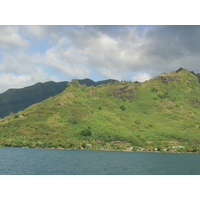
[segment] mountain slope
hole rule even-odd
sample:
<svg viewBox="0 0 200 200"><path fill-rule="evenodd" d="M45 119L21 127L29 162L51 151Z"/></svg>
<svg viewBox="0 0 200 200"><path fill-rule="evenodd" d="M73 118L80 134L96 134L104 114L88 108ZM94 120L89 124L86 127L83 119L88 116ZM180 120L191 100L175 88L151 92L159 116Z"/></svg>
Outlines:
<svg viewBox="0 0 200 200"><path fill-rule="evenodd" d="M8 146L18 146L52 148L50 147L61 148L107 149L134 149L132 150L144 149L150 151L154 150L173 151L200 152L200 87L197 76L184 69L166 74L165 72L159 76L138 84L126 81L111 83L94 87L89 87L79 84L75 81L63 92L40 103L34 104L25 110L1 120L0 123L1 145Z"/></svg>
<svg viewBox="0 0 200 200"><path fill-rule="evenodd" d="M8 115L12 112L16 113L17 112L24 109L33 104L36 103L40 102L52 96L54 96L60 93L66 89L68 82L66 81L55 83L57 82L50 81L48 82L42 83L38 83L34 85L20 89L10 89L0 95L0 117L2 118ZM81 84L85 84L88 86L95 86L101 84L105 84L111 81L116 81L114 80L107 80L103 81L95 82L89 79L78 80Z"/></svg>

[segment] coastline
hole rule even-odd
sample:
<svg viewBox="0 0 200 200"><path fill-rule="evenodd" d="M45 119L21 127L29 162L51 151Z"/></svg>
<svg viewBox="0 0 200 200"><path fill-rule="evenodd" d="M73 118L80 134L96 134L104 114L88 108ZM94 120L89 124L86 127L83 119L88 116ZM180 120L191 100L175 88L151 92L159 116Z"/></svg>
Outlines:
<svg viewBox="0 0 200 200"><path fill-rule="evenodd" d="M136 151L132 150L124 150L108 149L78 149L74 148L76 149L60 148L53 148L55 147L50 148L34 147L23 147L7 146L0 146L0 148L14 148L29 149L41 149L56 150L74 150L89 151L103 151L118 152L139 152L143 153L141 152L148 153L174 153L172 154L177 153L182 153L186 154L184 153L195 154L199 154L199 152L183 152L167 151L147 151L141 150L143 151L135 150Z"/></svg>

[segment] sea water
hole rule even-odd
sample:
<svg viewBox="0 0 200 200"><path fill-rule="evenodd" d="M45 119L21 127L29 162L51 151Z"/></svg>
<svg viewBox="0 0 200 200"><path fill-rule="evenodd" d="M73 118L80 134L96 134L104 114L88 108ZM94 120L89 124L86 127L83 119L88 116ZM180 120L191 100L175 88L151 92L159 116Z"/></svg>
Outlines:
<svg viewBox="0 0 200 200"><path fill-rule="evenodd" d="M184 153L165 153L143 152L131 152L109 151L78 150L45 149L18 148L0 147L0 174L3 175L200 175L200 154Z"/></svg>

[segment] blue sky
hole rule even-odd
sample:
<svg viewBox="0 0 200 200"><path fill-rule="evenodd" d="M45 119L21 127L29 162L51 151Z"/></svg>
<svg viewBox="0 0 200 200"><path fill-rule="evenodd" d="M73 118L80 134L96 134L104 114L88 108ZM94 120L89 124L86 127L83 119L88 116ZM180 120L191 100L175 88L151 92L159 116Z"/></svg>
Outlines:
<svg viewBox="0 0 200 200"><path fill-rule="evenodd" d="M197 72L199 72L199 67L200 59L199 55L200 51L200 26L152 26L154 25L130 26L123 25L121 26L83 26L85 25L77 26L44 26L40 25L20 26L15 25L11 26L2 25L0 28L0 92L3 92L10 88L19 88L34 84L38 82L45 82L50 80L57 81L69 81L74 78L82 79L89 78L95 81L110 79L140 81L145 81L164 72L168 72L176 70L181 67Z"/></svg>

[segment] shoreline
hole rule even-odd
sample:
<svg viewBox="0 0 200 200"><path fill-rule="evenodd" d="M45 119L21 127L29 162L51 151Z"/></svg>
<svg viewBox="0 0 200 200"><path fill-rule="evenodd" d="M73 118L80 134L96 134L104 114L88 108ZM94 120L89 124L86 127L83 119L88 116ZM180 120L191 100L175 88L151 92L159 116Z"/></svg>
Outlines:
<svg viewBox="0 0 200 200"><path fill-rule="evenodd" d="M11 147L5 146L0 146L2 148L14 148L29 149L47 149L51 150L49 149L56 150L76 150L91 151L109 151L114 152L112 151L119 152L137 152L152 153L183 153L196 154L200 154L197 152L173 152L167 151L169 152L163 151L143 151L135 150L137 151L131 150L116 150L108 149L110 150L106 149L73 149L61 148L57 148L51 147L53 148L48 148L32 147L19 147L9 146Z"/></svg>

